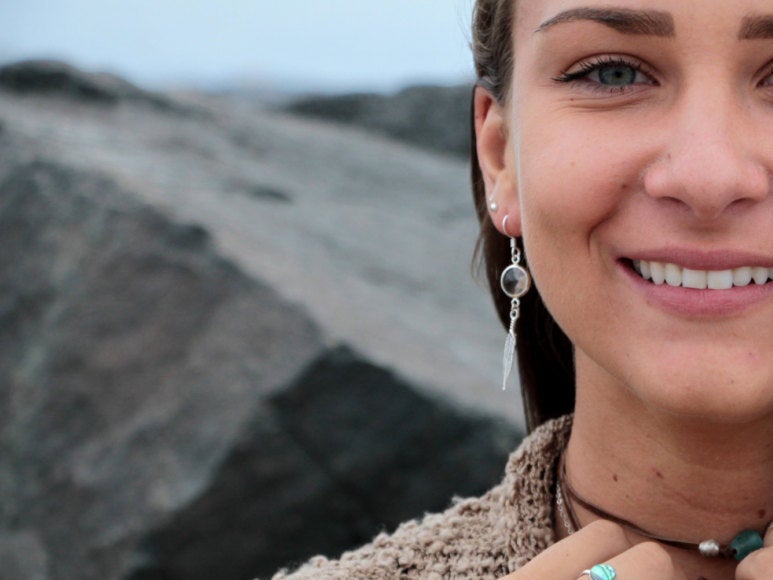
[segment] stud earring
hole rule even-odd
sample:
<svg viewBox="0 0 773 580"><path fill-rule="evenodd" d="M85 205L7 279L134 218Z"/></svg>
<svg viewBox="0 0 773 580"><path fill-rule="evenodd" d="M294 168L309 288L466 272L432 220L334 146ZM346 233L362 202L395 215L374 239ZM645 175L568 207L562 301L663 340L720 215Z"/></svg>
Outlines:
<svg viewBox="0 0 773 580"><path fill-rule="evenodd" d="M488 208L491 213L495 213L499 208L498 203L494 200L493 196L492 198L489 198L489 204Z"/></svg>
<svg viewBox="0 0 773 580"><path fill-rule="evenodd" d="M505 268L500 277L500 285L504 293L511 298L510 319L509 331L505 343L503 362L503 378L502 389L506 391L507 381L512 371L516 342L515 326L520 314L520 299L529 291L531 284L531 277L528 271L520 265L521 259L521 252L517 246L515 238L509 235L507 231L507 220L509 216L505 215L502 224L504 234L510 237L511 257L511 265Z"/></svg>

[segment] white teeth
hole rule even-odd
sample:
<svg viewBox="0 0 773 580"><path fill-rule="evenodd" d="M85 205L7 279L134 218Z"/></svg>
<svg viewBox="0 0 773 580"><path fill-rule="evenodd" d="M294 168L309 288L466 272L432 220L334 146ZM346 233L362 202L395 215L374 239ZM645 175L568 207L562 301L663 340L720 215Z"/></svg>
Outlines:
<svg viewBox="0 0 773 580"><path fill-rule="evenodd" d="M665 267L662 263L656 262L650 262L649 266L653 282L658 285L662 285L665 281Z"/></svg>
<svg viewBox="0 0 773 580"><path fill-rule="evenodd" d="M673 286L682 286L682 271L679 267L674 264L669 263L665 265L665 280L668 285Z"/></svg>
<svg viewBox="0 0 773 580"><path fill-rule="evenodd" d="M707 274L708 288L714 290L723 290L733 288L733 270L724 270L722 271L709 271Z"/></svg>
<svg viewBox="0 0 773 580"><path fill-rule="evenodd" d="M733 284L736 286L747 286L751 282L752 278L752 267L742 267L734 270L733 273Z"/></svg>
<svg viewBox="0 0 773 580"><path fill-rule="evenodd" d="M638 261L639 265L639 269L640 273L644 279L648 280L652 278L650 268L650 264L645 261Z"/></svg>
<svg viewBox="0 0 773 580"><path fill-rule="evenodd" d="M706 289L708 286L708 276L706 271L692 270L685 268L682 272L682 285L687 288L700 289Z"/></svg>
<svg viewBox="0 0 773 580"><path fill-rule="evenodd" d="M741 267L730 270L712 271L683 268L673 263L650 262L642 260L633 260L633 267L645 280L649 280L658 285L666 283L671 286L697 289L726 290L735 286L740 287L749 285L752 281L759 285L766 284L769 280L773 280L773 268L757 267Z"/></svg>
<svg viewBox="0 0 773 580"><path fill-rule="evenodd" d="M757 267L752 269L752 277L756 284L761 285L766 283L768 279L769 272L767 268L761 267Z"/></svg>

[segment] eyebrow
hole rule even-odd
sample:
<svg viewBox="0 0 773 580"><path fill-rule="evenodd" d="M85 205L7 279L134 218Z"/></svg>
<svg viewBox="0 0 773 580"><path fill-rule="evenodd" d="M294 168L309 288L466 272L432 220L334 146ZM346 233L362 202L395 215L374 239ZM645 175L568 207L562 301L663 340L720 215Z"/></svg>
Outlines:
<svg viewBox="0 0 773 580"><path fill-rule="evenodd" d="M744 17L738 37L741 40L747 40L768 39L773 38L773 15L755 15Z"/></svg>
<svg viewBox="0 0 773 580"><path fill-rule="evenodd" d="M564 11L542 23L534 32L542 32L558 24L577 21L588 21L597 22L624 34L645 35L664 37L672 37L676 34L673 18L669 13L657 11L642 11L620 8L601 8L581 7Z"/></svg>

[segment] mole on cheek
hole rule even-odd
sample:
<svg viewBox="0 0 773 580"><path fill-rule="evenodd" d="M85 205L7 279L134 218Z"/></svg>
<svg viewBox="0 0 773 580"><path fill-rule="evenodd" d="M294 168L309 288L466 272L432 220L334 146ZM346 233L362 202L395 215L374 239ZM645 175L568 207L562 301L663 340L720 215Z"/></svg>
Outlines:
<svg viewBox="0 0 773 580"><path fill-rule="evenodd" d="M660 479L664 479L664 474L663 476L662 472L657 469L654 469L654 472L656 476Z"/></svg>
<svg viewBox="0 0 773 580"><path fill-rule="evenodd" d="M767 512L765 509L761 509L758 511L758 515L759 519L764 519L767 514Z"/></svg>

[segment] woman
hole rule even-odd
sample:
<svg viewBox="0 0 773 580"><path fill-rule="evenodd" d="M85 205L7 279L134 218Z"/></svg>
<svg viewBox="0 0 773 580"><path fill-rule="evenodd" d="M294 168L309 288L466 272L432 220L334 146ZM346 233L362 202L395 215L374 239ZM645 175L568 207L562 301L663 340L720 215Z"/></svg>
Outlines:
<svg viewBox="0 0 773 580"><path fill-rule="evenodd" d="M473 44L479 81L474 94L474 186L486 270L503 323L517 319L518 351L530 436L510 459L504 482L482 497L457 503L448 512L411 523L336 562L316 558L298 572L298 578L484 578L754 579L773 578L773 257L773 4L768 0L478 0L476 7ZM500 275L523 251L535 286L518 304L500 290ZM511 253L510 237L519 240Z"/></svg>

